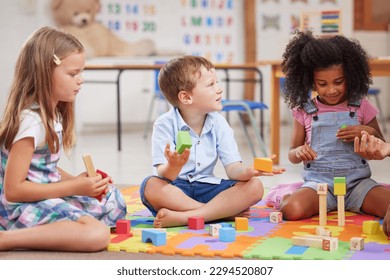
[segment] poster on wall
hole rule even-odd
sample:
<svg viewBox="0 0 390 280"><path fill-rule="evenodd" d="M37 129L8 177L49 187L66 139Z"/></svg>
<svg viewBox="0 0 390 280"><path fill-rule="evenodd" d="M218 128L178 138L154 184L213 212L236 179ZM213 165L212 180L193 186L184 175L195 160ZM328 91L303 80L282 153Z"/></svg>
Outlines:
<svg viewBox="0 0 390 280"><path fill-rule="evenodd" d="M341 15L351 13L350 1L332 0L257 0L256 5L256 17L257 43L258 48L257 57L261 60L279 60L288 42L295 30L305 30L309 29L318 35L332 35L346 33L348 34L351 26L342 27L342 20Z"/></svg>
<svg viewBox="0 0 390 280"><path fill-rule="evenodd" d="M138 40L151 39L156 46L156 54L169 54L169 49L173 54L175 49L178 53L198 55L206 57L215 63L238 63L243 61L243 40L239 38L243 35L242 10L242 0L120 0L101 0L101 11L96 19L109 28L113 32L125 40L130 42Z"/></svg>

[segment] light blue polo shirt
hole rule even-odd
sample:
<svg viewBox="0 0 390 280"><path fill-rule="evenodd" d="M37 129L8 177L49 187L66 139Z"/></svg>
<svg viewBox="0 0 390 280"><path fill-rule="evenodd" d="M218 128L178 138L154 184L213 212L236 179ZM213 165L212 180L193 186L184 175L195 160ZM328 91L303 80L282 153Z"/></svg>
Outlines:
<svg viewBox="0 0 390 280"><path fill-rule="evenodd" d="M171 108L169 111L159 117L155 122L153 127L152 144L152 158L154 169L154 174L157 175L157 165L166 164L167 160L164 155L164 150L168 142L172 151L175 150L178 131L189 130L192 141L192 145L188 162L184 165L177 179L187 180L191 182L195 181L214 184L219 184L221 179L214 176L214 168L219 157L223 166L242 161L234 136L234 132L225 119L219 112L208 113L200 137L186 124L177 108Z"/></svg>

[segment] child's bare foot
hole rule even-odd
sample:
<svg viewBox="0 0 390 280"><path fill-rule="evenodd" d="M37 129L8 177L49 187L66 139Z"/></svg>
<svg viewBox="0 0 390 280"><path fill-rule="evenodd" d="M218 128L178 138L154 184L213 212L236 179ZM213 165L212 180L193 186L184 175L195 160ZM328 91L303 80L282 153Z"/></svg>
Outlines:
<svg viewBox="0 0 390 280"><path fill-rule="evenodd" d="M158 212L155 218L153 226L156 228L163 228L167 227L180 226L187 225L188 221L188 217L186 217L185 212L179 212L170 210L165 208L161 208Z"/></svg>

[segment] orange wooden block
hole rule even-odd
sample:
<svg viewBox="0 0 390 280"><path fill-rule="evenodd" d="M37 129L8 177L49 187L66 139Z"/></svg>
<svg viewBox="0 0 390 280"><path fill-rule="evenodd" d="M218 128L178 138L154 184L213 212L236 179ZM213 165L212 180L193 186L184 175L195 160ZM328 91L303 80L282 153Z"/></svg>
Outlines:
<svg viewBox="0 0 390 280"><path fill-rule="evenodd" d="M268 172L272 172L272 160L269 158L255 158L254 161L254 169L261 171Z"/></svg>

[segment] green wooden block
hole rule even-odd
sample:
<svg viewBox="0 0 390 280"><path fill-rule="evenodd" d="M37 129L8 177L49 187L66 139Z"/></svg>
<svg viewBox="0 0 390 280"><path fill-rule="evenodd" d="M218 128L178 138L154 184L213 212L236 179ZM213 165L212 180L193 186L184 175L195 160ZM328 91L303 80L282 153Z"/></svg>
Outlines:
<svg viewBox="0 0 390 280"><path fill-rule="evenodd" d="M180 155L185 149L186 148L190 149L192 145L192 140L189 131L179 131L177 136L176 143L176 150L177 150Z"/></svg>
<svg viewBox="0 0 390 280"><path fill-rule="evenodd" d="M338 183L342 184L346 184L346 178L344 177L334 177L334 184Z"/></svg>
<svg viewBox="0 0 390 280"><path fill-rule="evenodd" d="M344 124L343 125L342 124L340 128L343 129L341 128L346 128L347 126L348 125Z"/></svg>

